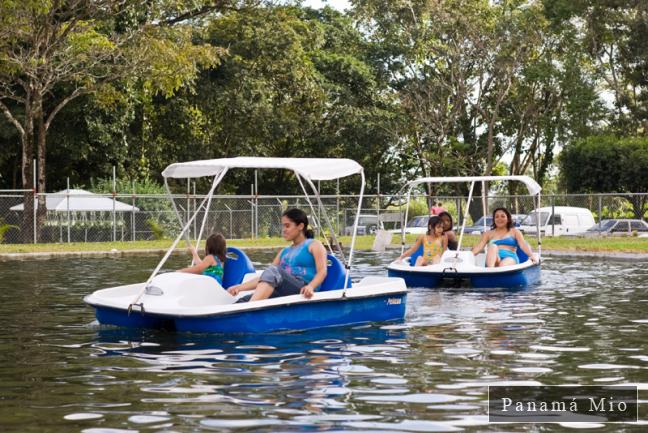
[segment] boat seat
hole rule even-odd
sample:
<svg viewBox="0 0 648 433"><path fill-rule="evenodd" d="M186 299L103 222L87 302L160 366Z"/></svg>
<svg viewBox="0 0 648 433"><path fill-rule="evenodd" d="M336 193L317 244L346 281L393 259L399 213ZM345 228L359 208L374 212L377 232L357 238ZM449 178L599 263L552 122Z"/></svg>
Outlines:
<svg viewBox="0 0 648 433"><path fill-rule="evenodd" d="M529 257L522 249L518 247L516 251L517 255L519 259L519 263L525 263L529 258ZM527 241L526 245L530 247Z"/></svg>
<svg viewBox="0 0 648 433"><path fill-rule="evenodd" d="M423 245L420 245L418 249L410 256L410 266L415 266L416 261L418 257L423 255Z"/></svg>
<svg viewBox="0 0 648 433"><path fill-rule="evenodd" d="M327 254L327 274L318 291L320 292L340 289L344 287L345 273L345 269L344 267L338 258L331 254ZM351 280L350 278L347 284L347 288L351 288Z"/></svg>
<svg viewBox="0 0 648 433"><path fill-rule="evenodd" d="M222 286L226 289L234 285L240 284L246 274L255 272L254 266L246 254L238 248L234 247L227 247L227 257L224 268L223 282Z"/></svg>

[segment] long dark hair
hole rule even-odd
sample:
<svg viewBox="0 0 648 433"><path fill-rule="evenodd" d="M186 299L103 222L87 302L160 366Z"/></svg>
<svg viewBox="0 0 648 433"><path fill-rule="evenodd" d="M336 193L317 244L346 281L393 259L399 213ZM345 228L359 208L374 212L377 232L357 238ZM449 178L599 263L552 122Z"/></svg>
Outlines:
<svg viewBox="0 0 648 433"><path fill-rule="evenodd" d="M442 220L437 216L433 216L429 218L428 222L428 226L427 235L431 235L434 229L437 225L442 224Z"/></svg>
<svg viewBox="0 0 648 433"><path fill-rule="evenodd" d="M506 226L509 231L514 225L511 213L506 208L502 207L497 207L493 212L492 216L493 220L492 222L491 229L495 229L496 228L495 219L495 215L498 211L502 211L506 214L507 218L507 224Z"/></svg>
<svg viewBox="0 0 648 433"><path fill-rule="evenodd" d="M289 219L297 225L302 224L304 225L303 230L305 237L310 239L314 238L314 232L310 229L308 229L308 217L306 213L302 210L297 208L293 208L283 212L282 216Z"/></svg>
<svg viewBox="0 0 648 433"><path fill-rule="evenodd" d="M224 236L220 233L216 233L211 235L207 238L205 247L205 251L207 255L212 255L216 256L224 263L226 260L226 240Z"/></svg>
<svg viewBox="0 0 648 433"><path fill-rule="evenodd" d="M440 213L437 215L443 222L443 216L447 216L449 219L450 224L450 228L447 230L446 231L444 227L444 232L451 231L453 230L453 219L450 213L446 211L444 211Z"/></svg>

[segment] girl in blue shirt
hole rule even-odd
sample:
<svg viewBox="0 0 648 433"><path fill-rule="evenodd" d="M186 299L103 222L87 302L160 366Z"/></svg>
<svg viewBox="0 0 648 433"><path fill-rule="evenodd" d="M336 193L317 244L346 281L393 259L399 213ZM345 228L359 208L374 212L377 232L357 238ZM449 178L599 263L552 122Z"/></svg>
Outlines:
<svg viewBox="0 0 648 433"><path fill-rule="evenodd" d="M301 209L290 209L282 214L282 236L292 244L281 250L277 255L270 266L258 277L245 283L228 288L229 294L236 295L242 291L255 290L249 301L253 301L297 294L310 298L319 287L327 275L326 250L320 241L313 239L313 231L308 229L308 217Z"/></svg>

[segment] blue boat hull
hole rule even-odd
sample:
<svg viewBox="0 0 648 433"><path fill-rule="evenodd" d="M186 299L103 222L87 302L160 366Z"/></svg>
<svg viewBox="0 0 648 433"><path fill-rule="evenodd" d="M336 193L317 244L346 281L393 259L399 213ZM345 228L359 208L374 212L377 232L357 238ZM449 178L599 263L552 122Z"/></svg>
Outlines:
<svg viewBox="0 0 648 433"><path fill-rule="evenodd" d="M127 327L166 328L190 332L241 333L263 333L279 331L304 330L317 328L399 320L405 317L406 293L399 293L359 298L346 298L277 306L260 309L198 317L181 317L161 316L134 311L129 315L123 310L95 306L97 319L100 323Z"/></svg>
<svg viewBox="0 0 648 433"><path fill-rule="evenodd" d="M399 277L404 279L408 287L419 287L434 288L446 286L467 286L478 289L495 288L501 288L514 290L523 288L540 282L540 265L534 265L527 268L500 273L466 274L452 272L440 273L422 272L388 269L388 277Z"/></svg>
<svg viewBox="0 0 648 433"><path fill-rule="evenodd" d="M334 326L351 325L370 322L379 322L403 319L405 314L406 293L362 298L345 298L333 301L321 301L249 311L225 315L211 316L199 318L176 318L176 329L180 331L230 333L228 332L258 333L293 330L302 330Z"/></svg>
<svg viewBox="0 0 648 433"><path fill-rule="evenodd" d="M173 329L175 325L173 319L157 315L142 313L138 311L133 311L130 315L126 310L113 308L94 306L97 320L100 324L139 328L164 329Z"/></svg>

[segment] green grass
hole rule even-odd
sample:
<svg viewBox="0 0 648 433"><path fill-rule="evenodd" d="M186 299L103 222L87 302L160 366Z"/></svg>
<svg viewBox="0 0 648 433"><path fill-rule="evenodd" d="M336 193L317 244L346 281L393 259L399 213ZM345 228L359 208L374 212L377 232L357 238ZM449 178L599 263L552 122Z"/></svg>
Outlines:
<svg viewBox="0 0 648 433"><path fill-rule="evenodd" d="M149 241L80 243L18 244L0 244L0 254L15 253L58 252L107 251L115 249L120 251L137 250L165 250L172 244L172 240L153 240ZM598 238L586 238L559 237L555 238L546 238L542 240L544 250L635 253L648 253L648 238L624 237ZM228 245L247 248L265 248L274 247L278 248L287 245L283 238L241 239L228 240ZM374 241L374 236L359 236L356 240L356 250L370 250ZM466 235L461 246L471 247L479 240L478 236ZM346 236L340 238L342 245L348 247L351 241L351 237ZM416 235L406 235L406 244L411 245L416 239ZM400 244L400 236L394 235L392 239L392 245L396 246ZM535 238L528 238L533 249L537 248ZM178 245L178 249L183 250L187 247L183 239Z"/></svg>

